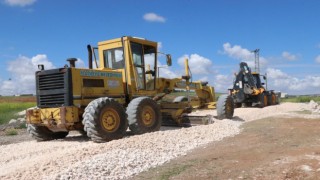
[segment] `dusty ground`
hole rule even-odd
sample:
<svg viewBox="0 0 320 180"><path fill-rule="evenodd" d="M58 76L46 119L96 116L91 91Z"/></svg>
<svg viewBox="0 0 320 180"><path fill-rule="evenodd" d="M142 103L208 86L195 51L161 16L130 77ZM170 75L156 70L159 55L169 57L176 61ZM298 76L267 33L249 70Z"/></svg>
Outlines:
<svg viewBox="0 0 320 180"><path fill-rule="evenodd" d="M288 118L279 117L275 118L269 118L244 124L242 133L238 135L194 150L187 155L174 160L169 163L140 174L132 179L320 179L320 119L315 120L296 118Z"/></svg>
<svg viewBox="0 0 320 180"><path fill-rule="evenodd" d="M172 128L172 131L164 131L137 136L129 136L123 139L102 144L94 143L87 138L80 136L75 132L71 133L66 139L39 143L30 138L24 130L20 130L17 136L5 136L5 132L0 132L0 179L109 179L127 179L132 175L124 175L120 173L138 174L136 166L146 170L130 179L320 179L320 114L314 114L306 104L285 103L280 105L263 108L244 108L236 109L234 120L216 121L213 125L188 129ZM222 135L224 131L233 131L228 138L213 137L219 139L208 144L199 142L208 131L212 134L218 133ZM211 111L201 111L193 113L197 115L215 114ZM157 153L159 163L147 161L153 158ZM191 143L199 143L191 147ZM178 157L173 159L166 156ZM85 174L78 177L80 172ZM204 134L199 134L201 130ZM156 163L156 167L151 164ZM240 123L241 134L239 128Z"/></svg>
<svg viewBox="0 0 320 180"><path fill-rule="evenodd" d="M6 135L6 132L4 131L0 131L0 145L4 145L17 143L27 141L31 141L33 140L28 134L26 130L27 129L17 129L16 132L17 130L17 135Z"/></svg>

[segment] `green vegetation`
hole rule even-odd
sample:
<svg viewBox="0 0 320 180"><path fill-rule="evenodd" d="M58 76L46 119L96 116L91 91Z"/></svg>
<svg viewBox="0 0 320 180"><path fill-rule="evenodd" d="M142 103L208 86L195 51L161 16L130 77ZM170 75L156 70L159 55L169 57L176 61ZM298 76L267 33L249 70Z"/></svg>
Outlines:
<svg viewBox="0 0 320 180"><path fill-rule="evenodd" d="M15 114L26 109L31 107L36 106L36 102L35 97L29 96L25 97L0 97L0 124L8 123L10 120L17 117Z"/></svg>
<svg viewBox="0 0 320 180"><path fill-rule="evenodd" d="M317 97L311 96L298 96L296 97L291 97L283 99L281 99L281 102L294 102L298 103L309 102L312 100L316 102L320 102L320 98L318 95Z"/></svg>
<svg viewBox="0 0 320 180"><path fill-rule="evenodd" d="M7 129L5 130L5 134L8 136L13 136L18 134L17 130L12 128L13 129Z"/></svg>
<svg viewBox="0 0 320 180"><path fill-rule="evenodd" d="M312 114L312 111L308 110L303 110L301 111L293 111L294 113L301 114Z"/></svg>

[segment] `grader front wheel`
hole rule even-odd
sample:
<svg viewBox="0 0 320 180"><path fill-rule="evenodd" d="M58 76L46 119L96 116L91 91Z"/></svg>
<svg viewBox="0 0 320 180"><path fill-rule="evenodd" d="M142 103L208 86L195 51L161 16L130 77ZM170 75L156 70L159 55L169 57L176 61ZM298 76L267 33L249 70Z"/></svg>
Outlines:
<svg viewBox="0 0 320 180"><path fill-rule="evenodd" d="M129 123L129 129L135 134L142 134L148 132L158 131L160 128L162 119L160 109L156 102L150 98L148 97L140 97L132 100L129 104L127 108L128 119Z"/></svg>
<svg viewBox="0 0 320 180"><path fill-rule="evenodd" d="M232 119L234 112L234 102L232 97L228 95L221 95L218 100L217 105L217 113L218 119Z"/></svg>
<svg viewBox="0 0 320 180"><path fill-rule="evenodd" d="M30 136L37 140L38 141L46 141L56 139L62 139L66 137L69 133L70 132L54 132L50 131L47 127L43 126L38 126L31 124L27 124L27 130Z"/></svg>
<svg viewBox="0 0 320 180"><path fill-rule="evenodd" d="M122 105L110 98L101 98L94 100L88 104L83 115L83 121L84 129L87 133L88 137L90 137L93 141L97 142L101 142L110 141L115 139L119 139L123 137L128 127L125 110Z"/></svg>

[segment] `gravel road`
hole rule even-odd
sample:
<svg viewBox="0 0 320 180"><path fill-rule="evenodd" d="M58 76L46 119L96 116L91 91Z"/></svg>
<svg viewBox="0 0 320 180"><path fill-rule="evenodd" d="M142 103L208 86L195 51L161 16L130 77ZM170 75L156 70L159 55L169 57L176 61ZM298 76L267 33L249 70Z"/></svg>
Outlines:
<svg viewBox="0 0 320 180"><path fill-rule="evenodd" d="M170 128L162 127L162 130L157 132L133 136L128 136L122 139L100 144L95 143L75 133L70 134L66 139L43 142L29 141L5 145L0 145L0 179L124 179L136 174L167 162L174 158L185 155L193 149L200 146L204 146L209 143L215 141L219 141L226 137L235 135L241 132L240 125L246 122L272 116L281 116L285 117L298 116L306 118L315 118L320 119L319 109L316 109L309 104L295 103L282 103L284 104L263 108L240 108L235 110L235 116L233 120L217 120L212 124L208 125L196 126L189 128ZM207 110L194 112L195 115L205 115L210 114L215 116L217 112Z"/></svg>

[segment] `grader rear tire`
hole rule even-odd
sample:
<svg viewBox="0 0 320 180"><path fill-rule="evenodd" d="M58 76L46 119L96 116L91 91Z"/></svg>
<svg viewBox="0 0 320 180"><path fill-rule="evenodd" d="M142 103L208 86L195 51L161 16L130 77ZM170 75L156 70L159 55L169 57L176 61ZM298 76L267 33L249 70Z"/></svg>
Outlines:
<svg viewBox="0 0 320 180"><path fill-rule="evenodd" d="M259 107L262 108L266 107L268 104L268 98L266 94L264 93L263 93L259 95L259 98L260 102Z"/></svg>
<svg viewBox="0 0 320 180"><path fill-rule="evenodd" d="M99 98L94 100L88 104L83 115L83 120L82 122L84 126L84 130L86 131L88 137L89 137L95 142L104 142L122 138L125 134L128 127L127 117L124 109L122 105L110 98L104 97L106 98Z"/></svg>
<svg viewBox="0 0 320 180"><path fill-rule="evenodd" d="M31 124L27 124L27 130L30 136L37 140L38 141L46 141L56 139L61 139L65 138L68 134L70 132L54 132L50 131L47 127L42 126L38 126Z"/></svg>
<svg viewBox="0 0 320 180"><path fill-rule="evenodd" d="M129 104L126 111L128 115L129 129L135 134L141 134L149 132L158 131L160 128L162 122L162 118L160 109L158 105L155 101L148 97L140 97L132 100Z"/></svg>
<svg viewBox="0 0 320 180"><path fill-rule="evenodd" d="M218 100L217 105L217 111L218 119L232 119L234 112L234 102L232 97L228 95L221 95Z"/></svg>
<svg viewBox="0 0 320 180"><path fill-rule="evenodd" d="M276 97L277 98L275 94L273 93L272 92L271 99L271 103L272 105L276 105L277 103Z"/></svg>
<svg viewBox="0 0 320 180"><path fill-rule="evenodd" d="M272 94L268 95L268 104L267 102L268 106L275 105L276 105L276 95L274 93L270 93Z"/></svg>

